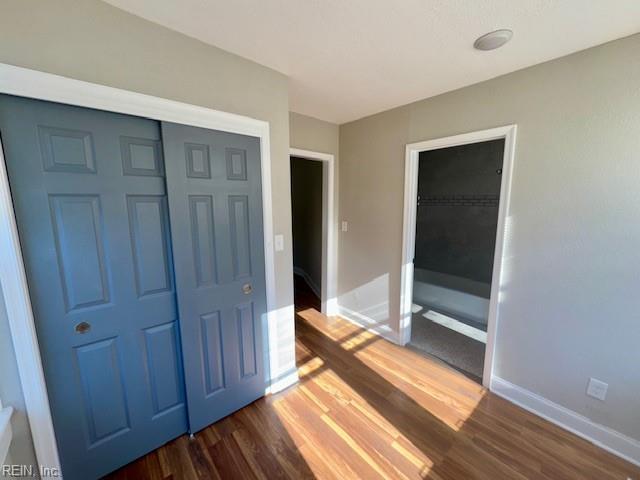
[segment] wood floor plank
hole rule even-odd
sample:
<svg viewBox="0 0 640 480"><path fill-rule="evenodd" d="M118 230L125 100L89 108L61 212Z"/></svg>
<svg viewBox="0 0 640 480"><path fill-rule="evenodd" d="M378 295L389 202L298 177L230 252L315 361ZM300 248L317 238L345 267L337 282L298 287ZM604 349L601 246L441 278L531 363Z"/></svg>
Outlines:
<svg viewBox="0 0 640 480"><path fill-rule="evenodd" d="M232 435L224 437L212 447L209 447L209 454L213 460L217 477L211 477L224 479L239 478L250 480L257 480L256 476L243 455L240 447Z"/></svg>
<svg viewBox="0 0 640 480"><path fill-rule="evenodd" d="M263 479L329 479L374 478L452 480L515 480L640 479L640 469L578 437L492 394L473 381L438 361L390 343L340 318L329 318L319 313L319 301L296 279L296 352L301 383L282 392L259 400L198 433L194 441L183 436L110 475L110 479Z"/></svg>
<svg viewBox="0 0 640 480"><path fill-rule="evenodd" d="M197 476L200 479L221 479L213 460L209 453L210 448L214 448L206 445L203 435L199 435L188 441L188 445L189 455Z"/></svg>

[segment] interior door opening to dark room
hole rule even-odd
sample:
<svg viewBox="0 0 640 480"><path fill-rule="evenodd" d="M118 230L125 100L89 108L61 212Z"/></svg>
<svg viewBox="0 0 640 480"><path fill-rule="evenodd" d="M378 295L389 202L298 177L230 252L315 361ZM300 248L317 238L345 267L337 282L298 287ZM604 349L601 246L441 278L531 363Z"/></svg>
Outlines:
<svg viewBox="0 0 640 480"><path fill-rule="evenodd" d="M487 329L501 185L504 145L504 139L493 140L421 152L419 156L412 318L410 347L436 357L481 383L487 338Z"/></svg>

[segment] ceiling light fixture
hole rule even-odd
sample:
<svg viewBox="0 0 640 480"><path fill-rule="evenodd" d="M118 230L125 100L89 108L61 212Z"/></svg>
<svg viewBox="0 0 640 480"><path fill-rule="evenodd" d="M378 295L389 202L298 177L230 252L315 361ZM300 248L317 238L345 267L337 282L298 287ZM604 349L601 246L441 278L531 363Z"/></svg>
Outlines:
<svg viewBox="0 0 640 480"><path fill-rule="evenodd" d="M500 29L486 34L479 37L474 43L474 48L485 51L497 49L505 44L512 38L513 34L512 30L506 29Z"/></svg>

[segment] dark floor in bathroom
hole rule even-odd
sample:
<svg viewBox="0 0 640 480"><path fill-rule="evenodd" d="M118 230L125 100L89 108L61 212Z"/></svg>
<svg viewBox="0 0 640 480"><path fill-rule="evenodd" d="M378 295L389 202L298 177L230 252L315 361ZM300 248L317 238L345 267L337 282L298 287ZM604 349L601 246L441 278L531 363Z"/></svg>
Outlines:
<svg viewBox="0 0 640 480"><path fill-rule="evenodd" d="M485 344L434 322L424 317L419 312L412 315L411 339L407 346L412 349L427 354L440 360L464 374L468 377L481 384L484 364Z"/></svg>

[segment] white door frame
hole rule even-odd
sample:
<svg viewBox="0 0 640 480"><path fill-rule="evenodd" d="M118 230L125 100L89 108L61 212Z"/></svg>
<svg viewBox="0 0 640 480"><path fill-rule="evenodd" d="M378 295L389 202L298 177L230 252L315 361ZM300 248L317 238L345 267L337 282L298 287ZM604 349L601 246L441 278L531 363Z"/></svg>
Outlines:
<svg viewBox="0 0 640 480"><path fill-rule="evenodd" d="M267 309L269 362L271 381L268 391L272 392L284 388L297 379L297 375L288 376L287 381L273 379L278 370L279 350L290 351L294 345L281 345L282 341L276 337L279 317L290 316L293 322L293 308L277 309L273 232L272 191L269 123L261 120L161 98L114 88L0 63L0 93L9 94L108 111L257 137L260 141ZM0 253L0 277L16 358L37 459L40 465L60 470L60 464L30 299L4 158L0 144Z"/></svg>
<svg viewBox="0 0 640 480"><path fill-rule="evenodd" d="M323 170L322 214L323 218L322 232L322 266L321 295L321 312L328 316L337 315L337 251L336 234L337 216L335 210L335 157L331 154L312 151L295 148L290 148L290 157L297 157L322 162Z"/></svg>
<svg viewBox="0 0 640 480"><path fill-rule="evenodd" d="M505 140L496 238L487 330L487 339L483 375L483 386L490 388L493 371L495 343L500 302L501 275L505 249L506 224L508 219L517 126L515 124L410 144L406 145L405 169L404 207L400 303L400 340L403 345L409 342L411 335L412 308L416 221L419 156L420 152L504 138Z"/></svg>

